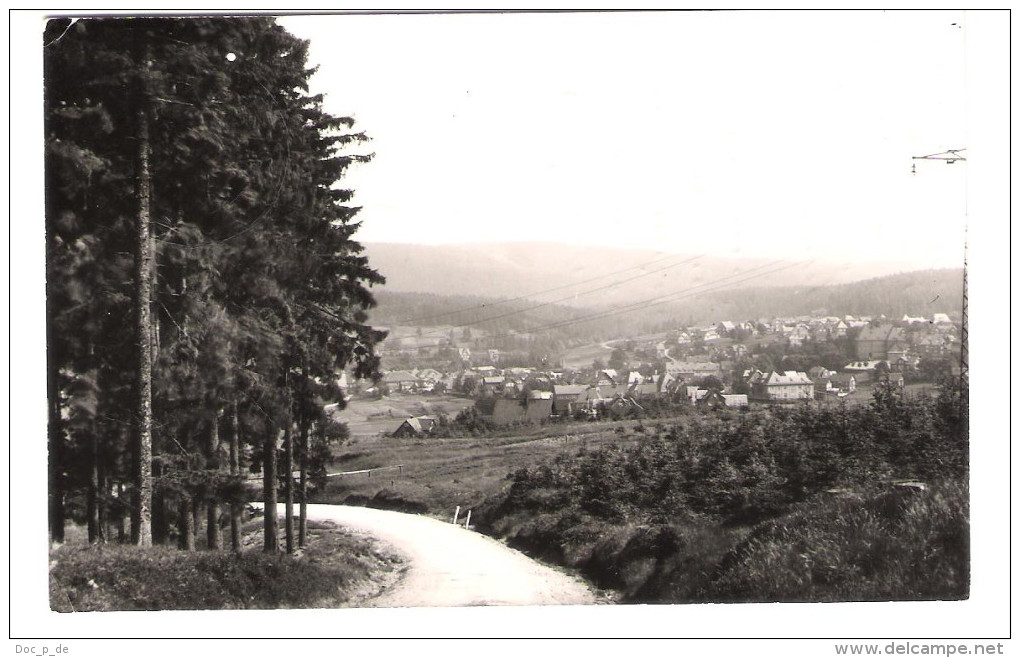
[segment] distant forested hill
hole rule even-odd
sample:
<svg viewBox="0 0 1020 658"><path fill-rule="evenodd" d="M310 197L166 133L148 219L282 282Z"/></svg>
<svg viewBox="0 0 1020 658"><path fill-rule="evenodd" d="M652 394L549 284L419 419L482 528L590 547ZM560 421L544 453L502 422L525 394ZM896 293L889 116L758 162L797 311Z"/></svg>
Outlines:
<svg viewBox="0 0 1020 658"><path fill-rule="evenodd" d="M428 327L463 326L476 326L489 332L524 331L548 324L571 321L586 314L590 311L525 299L512 300L472 295L446 295L411 292L397 292L384 289L374 292L379 306L371 312L371 321L377 326L394 326L398 325Z"/></svg>
<svg viewBox="0 0 1020 658"><path fill-rule="evenodd" d="M728 291L714 296L717 303L716 312L725 314L728 309L735 319L781 316L806 315L821 311L831 315L884 315L900 319L904 314L928 317L937 312L959 314L962 303L962 269L944 269L909 272L838 285L755 288Z"/></svg>
<svg viewBox="0 0 1020 658"><path fill-rule="evenodd" d="M576 307L620 306L637 301L671 294L687 299L701 299L712 291L779 286L810 286L840 284L912 270L902 263L864 263L811 259L809 254L801 261L761 258L730 258L706 254L674 254L656 251L546 243L505 243L440 245L368 243L364 246L371 265L387 278L387 291L508 298L524 297Z"/></svg>
<svg viewBox="0 0 1020 658"><path fill-rule="evenodd" d="M566 339L602 339L662 331L681 325L713 323L722 320L739 320L815 314L838 315L884 315L895 318L908 314L929 317L938 311L957 317L962 303L962 270L927 270L898 274L838 285L812 286L783 286L706 290L701 294L680 295L678 300L656 298L654 293L611 304L602 303L580 308L527 299L509 301L505 298L392 291L383 288L376 293L379 306L371 312L371 321L380 326L406 325L427 327L440 326L472 326L494 333L541 331Z"/></svg>

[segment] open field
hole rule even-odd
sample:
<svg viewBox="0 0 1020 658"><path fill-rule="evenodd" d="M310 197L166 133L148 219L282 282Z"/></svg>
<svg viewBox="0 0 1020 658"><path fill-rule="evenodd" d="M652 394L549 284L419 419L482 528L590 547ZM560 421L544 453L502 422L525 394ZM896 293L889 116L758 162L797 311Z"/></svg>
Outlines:
<svg viewBox="0 0 1020 658"><path fill-rule="evenodd" d="M609 443L629 443L636 439L638 429L655 423L650 421L629 420L616 422L553 424L517 430L515 436L411 439L360 435L341 448L330 472L363 471L370 469L387 469L331 477L325 491L316 496L315 502L323 502L360 504L375 499L373 505L446 517L459 504L464 511L478 506L487 498L499 492L507 483L506 475L518 468L550 460L557 455Z"/></svg>
<svg viewBox="0 0 1020 658"><path fill-rule="evenodd" d="M565 351L560 358L563 368L577 368L590 367L595 359L601 359L604 363L607 362L613 350L611 341L610 343L595 343L571 348Z"/></svg>
<svg viewBox="0 0 1020 658"><path fill-rule="evenodd" d="M391 325L376 327L388 332L386 340L379 346L383 349L412 349L420 347L436 347L449 340L451 332L453 333L454 347L473 347L475 339L485 339L489 333L484 329L473 326L470 328L471 340L463 340L463 329L455 325L420 326L414 325Z"/></svg>
<svg viewBox="0 0 1020 658"><path fill-rule="evenodd" d="M395 393L378 399L362 399L356 398L349 401L345 409L334 416L338 420L347 423L353 440L376 436L382 433L390 434L408 417L414 415L435 415L446 414L452 419L463 409L474 405L474 399L449 395L414 395Z"/></svg>

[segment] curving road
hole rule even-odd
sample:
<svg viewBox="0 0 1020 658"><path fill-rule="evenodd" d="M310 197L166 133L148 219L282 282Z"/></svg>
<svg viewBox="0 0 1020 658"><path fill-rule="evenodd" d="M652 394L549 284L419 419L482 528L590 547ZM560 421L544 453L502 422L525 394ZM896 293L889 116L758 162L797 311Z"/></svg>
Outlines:
<svg viewBox="0 0 1020 658"><path fill-rule="evenodd" d="M329 521L383 541L408 561L403 578L377 596L361 603L360 607L420 607L498 605L578 605L596 603L596 597L583 581L541 564L489 537L467 530L462 527L422 516L360 507L310 504L308 508L308 520ZM284 508L281 504L278 509L282 516Z"/></svg>

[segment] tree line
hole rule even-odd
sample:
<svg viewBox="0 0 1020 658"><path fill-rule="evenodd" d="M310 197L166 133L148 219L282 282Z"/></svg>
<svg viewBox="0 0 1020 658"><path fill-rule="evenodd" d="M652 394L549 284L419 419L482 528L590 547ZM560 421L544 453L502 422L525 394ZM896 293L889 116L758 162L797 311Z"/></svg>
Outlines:
<svg viewBox="0 0 1020 658"><path fill-rule="evenodd" d="M194 549L196 530L205 509L208 547L221 547L221 521L229 517L230 544L239 550L246 473L263 472L265 551L279 551L276 507L281 479L287 508L285 531L287 552L305 540L305 503L310 477L323 473L330 443L344 434L323 411L325 404L342 401L336 377L347 366L366 378L379 372L375 347L386 335L368 325L367 311L376 304L370 287L384 283L355 240L357 207L339 182L350 165L371 160L352 118L332 116L308 89L307 43L288 33L270 17L226 18L52 19L44 33L47 292L47 350L50 540L62 543L68 517L86 523L90 542L110 540L111 527L130 519L130 541L141 546L177 540L182 549ZM293 505L301 505L296 536Z"/></svg>

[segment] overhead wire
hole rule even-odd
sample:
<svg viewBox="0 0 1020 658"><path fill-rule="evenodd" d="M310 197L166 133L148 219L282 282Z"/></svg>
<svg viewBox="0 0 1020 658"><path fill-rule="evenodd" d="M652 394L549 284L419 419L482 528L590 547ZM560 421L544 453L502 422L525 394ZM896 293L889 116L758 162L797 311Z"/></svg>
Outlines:
<svg viewBox="0 0 1020 658"><path fill-rule="evenodd" d="M671 265L602 286L586 291L547 301L522 309L469 322L453 325L453 328L459 328L468 327L521 314L558 303L618 286L631 281L675 267L689 263L704 257L704 253ZM434 335L445 333L448 329L444 328L423 332L422 336Z"/></svg>
<svg viewBox="0 0 1020 658"><path fill-rule="evenodd" d="M402 319L399 324L415 324L422 321L450 315L454 315L468 311L502 305L581 285L604 278L644 267L676 257L675 253L621 270L611 272L575 282L539 291L523 294L513 298L478 304L447 312Z"/></svg>
<svg viewBox="0 0 1020 658"><path fill-rule="evenodd" d="M599 312L580 317L536 327L525 331L487 336L490 340L533 334L570 325L638 310L718 291L734 285L743 283L812 262L807 260L783 264L783 261L774 261L757 266L702 284L685 289L645 299L614 309ZM443 346L437 345L428 345L405 349L379 350L375 354L402 353L415 350L434 349ZM768 268L775 268L767 271L760 271ZM782 264L779 268L773 267Z"/></svg>

